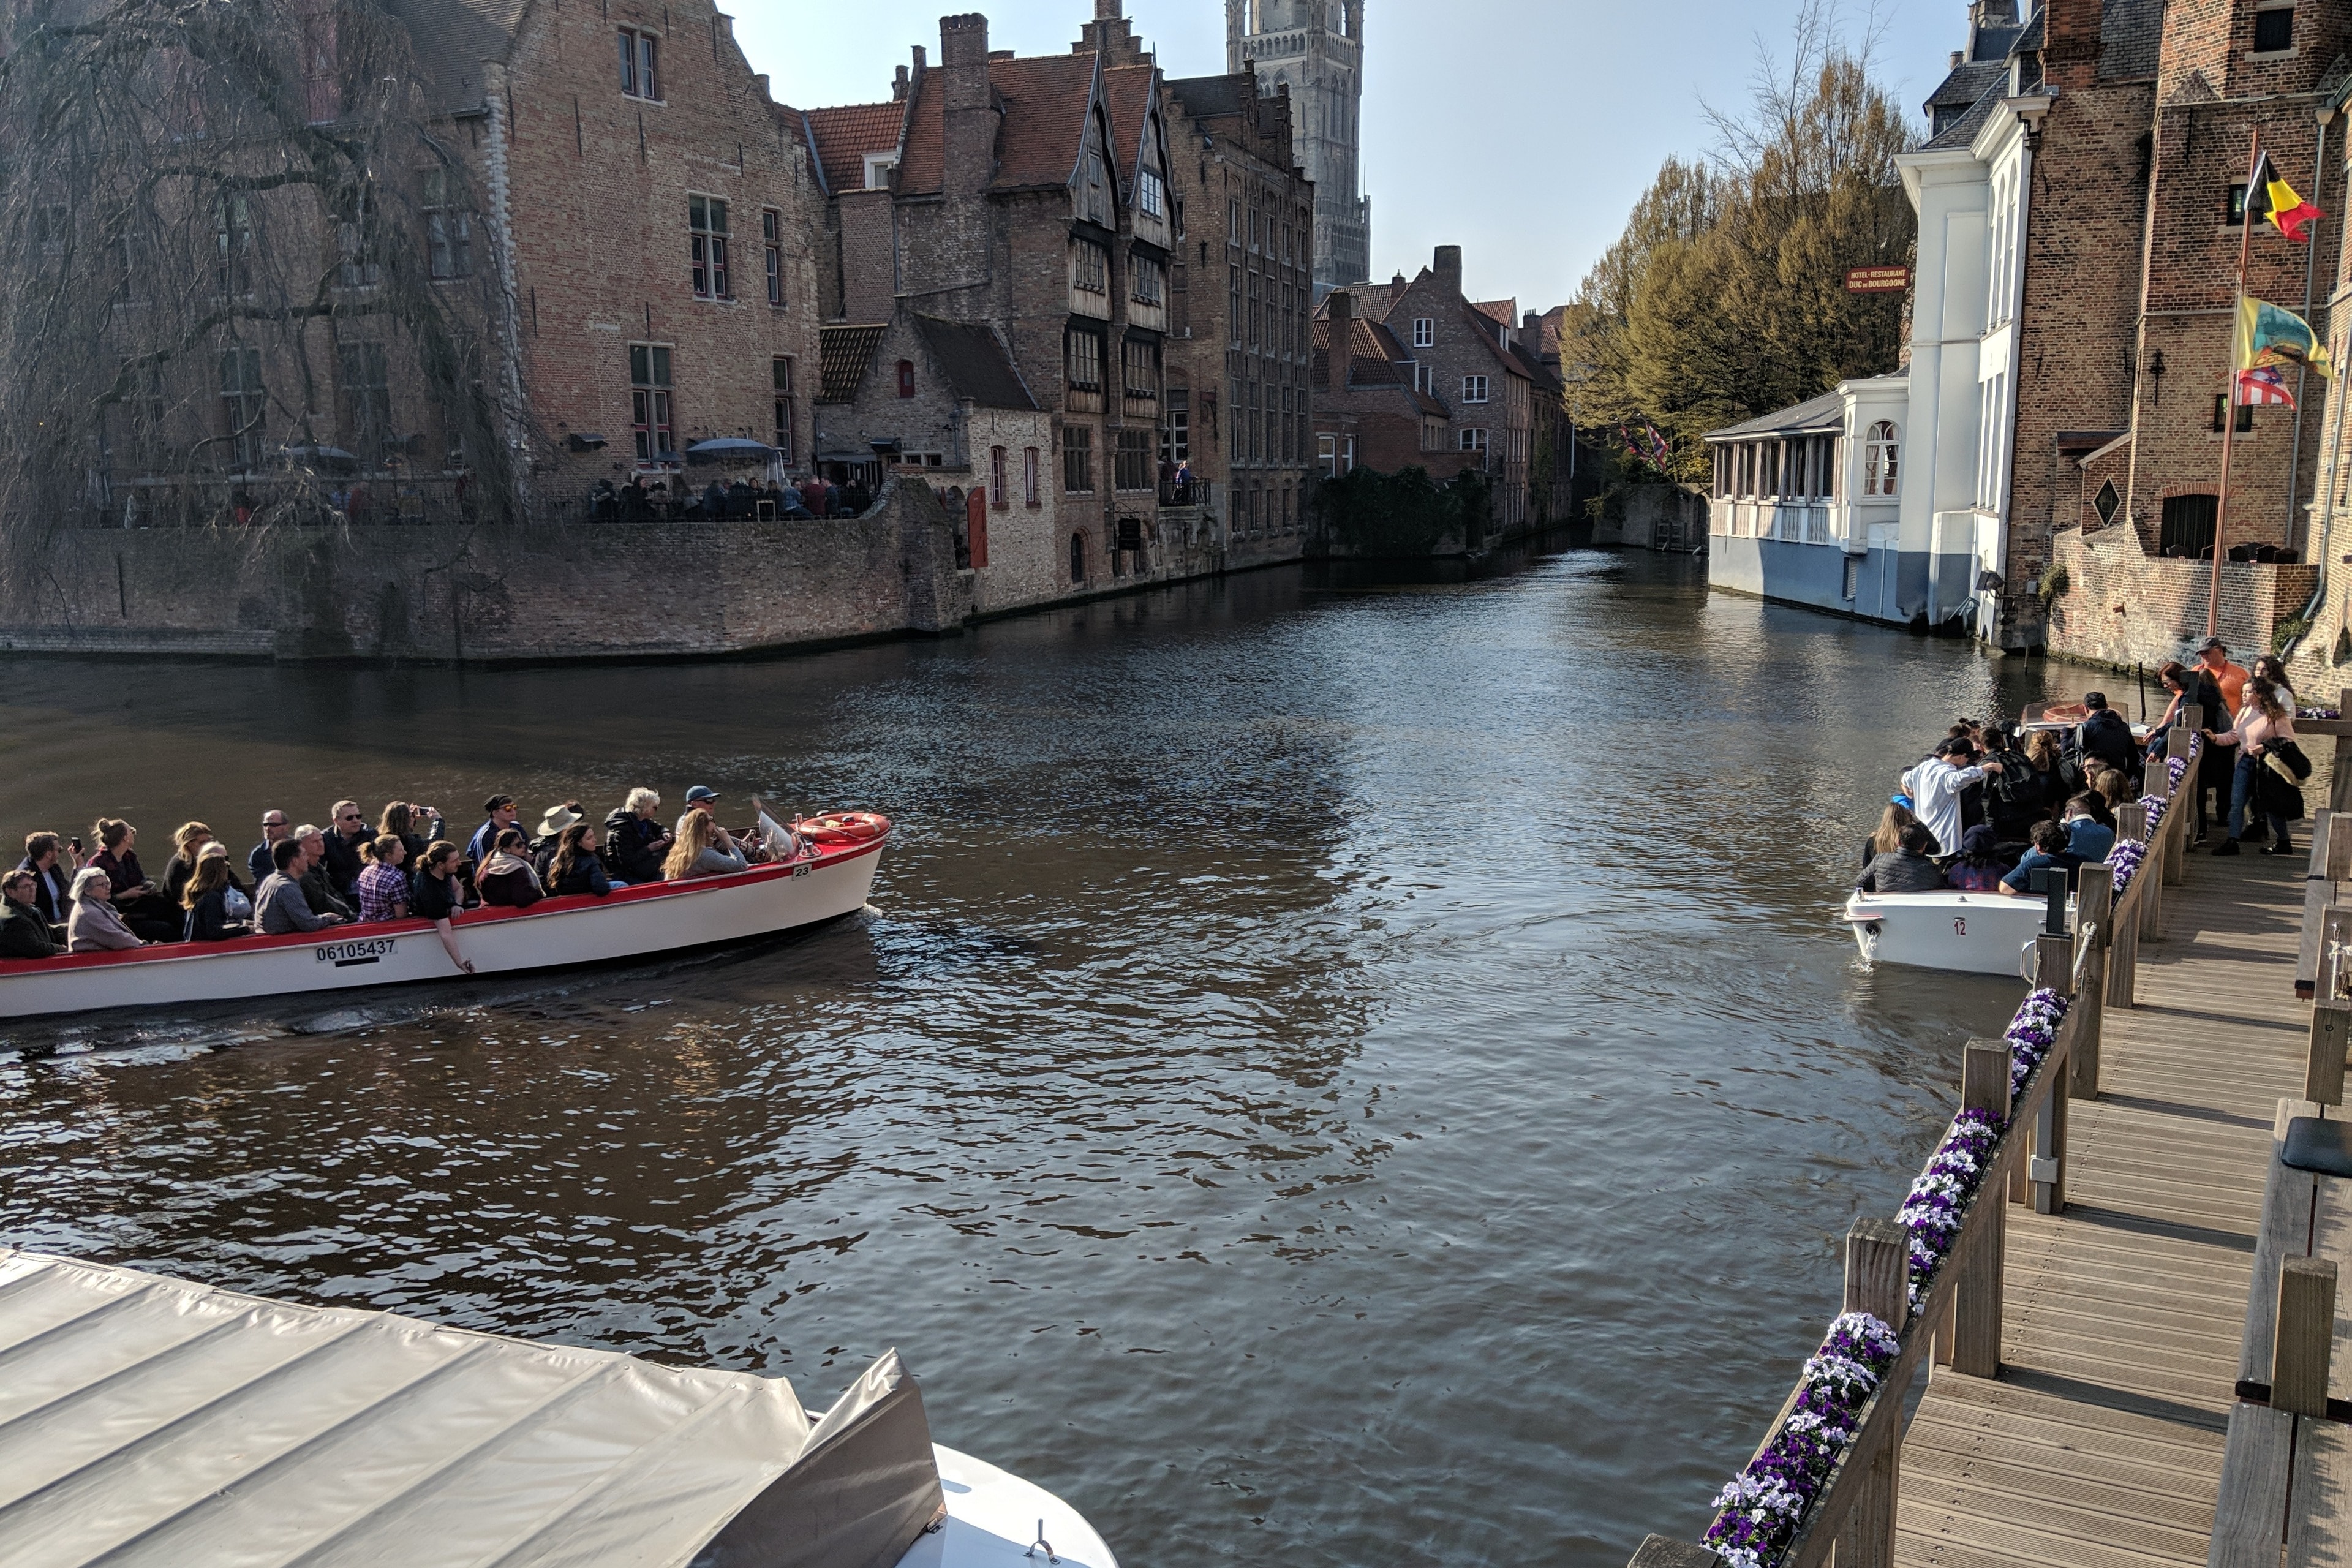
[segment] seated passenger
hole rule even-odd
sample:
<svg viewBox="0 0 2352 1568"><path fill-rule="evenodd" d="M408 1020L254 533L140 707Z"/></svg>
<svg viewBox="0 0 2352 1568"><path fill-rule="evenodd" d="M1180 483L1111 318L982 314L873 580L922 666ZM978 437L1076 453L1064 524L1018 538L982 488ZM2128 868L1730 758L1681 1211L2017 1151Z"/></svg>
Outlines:
<svg viewBox="0 0 2352 1568"><path fill-rule="evenodd" d="M1935 835L1922 823L1915 822L1902 829L1898 851L1876 855L1857 884L1857 891L1877 894L1910 893L1940 890L1947 887L1943 875L1929 857L1937 843Z"/></svg>
<svg viewBox="0 0 2352 1568"><path fill-rule="evenodd" d="M216 839L205 847L199 855L199 865L203 860L216 858L230 862L230 868L224 896L224 908L230 921L250 923L254 913L254 907L247 889L236 876L234 861L230 859L228 847Z"/></svg>
<svg viewBox="0 0 2352 1568"><path fill-rule="evenodd" d="M335 915L341 922L349 922L357 917L356 904L342 898L332 886L328 867L327 836L315 825L304 824L293 828L289 837L299 844L305 852L304 867L299 875L301 891L307 907L319 916Z"/></svg>
<svg viewBox="0 0 2352 1568"><path fill-rule="evenodd" d="M69 952L81 953L136 949L147 944L123 921L111 902L110 872L93 865L77 874L72 889L73 907L68 926Z"/></svg>
<svg viewBox="0 0 2352 1568"><path fill-rule="evenodd" d="M474 880L485 906L522 909L530 907L545 896L535 870L527 858L530 847L522 830L509 826L499 833L488 859L477 868Z"/></svg>
<svg viewBox="0 0 2352 1568"><path fill-rule="evenodd" d="M100 818L93 828L101 847L89 865L107 872L110 900L116 907L114 913L120 922L146 941L176 941L182 922L167 904L161 889L145 876L135 852L137 830L124 819Z"/></svg>
<svg viewBox="0 0 2352 1568"><path fill-rule="evenodd" d="M548 873L563 831L586 819L581 802L572 801L546 810L530 838L530 859L542 885L552 895L552 882Z"/></svg>
<svg viewBox="0 0 2352 1568"><path fill-rule="evenodd" d="M256 890L276 869L273 858L274 847L289 835L291 826L284 812L271 808L260 821L264 837L248 851L247 867Z"/></svg>
<svg viewBox="0 0 2352 1568"><path fill-rule="evenodd" d="M263 934L277 935L315 931L345 922L341 913L315 913L302 885L311 868L308 845L317 842L315 832L309 839L289 836L272 847L273 871L257 890L255 900L255 924Z"/></svg>
<svg viewBox="0 0 2352 1568"><path fill-rule="evenodd" d="M0 959L39 959L53 956L63 950L36 906L36 873L21 868L9 871L0 886Z"/></svg>
<svg viewBox="0 0 2352 1568"><path fill-rule="evenodd" d="M675 839L659 824L656 815L661 804L659 795L648 788L631 789L623 805L604 819L604 847L610 873L621 886L655 883L663 879L663 858Z"/></svg>
<svg viewBox="0 0 2352 1568"><path fill-rule="evenodd" d="M408 856L404 842L398 835L383 834L364 844L362 849L362 866L356 879L355 890L359 904L359 917L362 921L388 921L408 918L412 890L407 874L402 868Z"/></svg>
<svg viewBox="0 0 2352 1568"><path fill-rule="evenodd" d="M184 908L183 894L196 868L196 859L205 847L215 840L208 826L199 822L188 822L174 833L174 853L166 865L163 886L166 899L174 908Z"/></svg>
<svg viewBox="0 0 2352 1568"><path fill-rule="evenodd" d="M182 940L188 942L217 942L252 934L249 922L233 912L230 897L236 890L225 848L218 854L201 854L180 895L184 919Z"/></svg>
<svg viewBox="0 0 2352 1568"><path fill-rule="evenodd" d="M469 866L478 868L488 860L494 850L499 836L514 824L517 815L514 796L501 793L491 795L485 801L486 819L475 831L467 845L465 857Z"/></svg>
<svg viewBox="0 0 2352 1568"><path fill-rule="evenodd" d="M1959 890L1990 891L1999 885L2007 868L1996 853L1998 837L1992 826L1979 824L1963 833L1960 856L1945 870L1948 886Z"/></svg>
<svg viewBox="0 0 2352 1568"><path fill-rule="evenodd" d="M593 843L594 825L581 820L562 829L550 864L545 887L550 896L592 895L602 899L612 892L612 883L599 858Z"/></svg>
<svg viewBox="0 0 2352 1568"><path fill-rule="evenodd" d="M473 893L460 872L459 850L455 844L438 839L427 847L412 879L412 913L433 921L437 936L454 964L467 974L475 972L473 963L461 953L451 926L452 920L473 901Z"/></svg>
<svg viewBox="0 0 2352 1568"><path fill-rule="evenodd" d="M383 812L378 831L378 837L388 834L401 838L406 850L406 865L421 865L425 851L431 842L440 837L443 823L439 814L431 808L405 802L388 803Z"/></svg>
<svg viewBox="0 0 2352 1568"><path fill-rule="evenodd" d="M70 889L74 875L80 869L80 858L77 844L69 845L54 833L41 832L26 837L26 855L18 868L35 873L35 907L48 924L61 928L67 921L71 904Z"/></svg>
<svg viewBox="0 0 2352 1568"><path fill-rule="evenodd" d="M749 870L749 862L727 833L707 811L689 811L679 823L680 836L671 848L664 867L665 880L677 881Z"/></svg>
<svg viewBox="0 0 2352 1568"><path fill-rule="evenodd" d="M2116 835L2112 820L2100 821L2104 803L2094 794L2074 795L2067 803L2061 820L2068 834L2068 852L2077 863L2097 863L2105 860L2115 846Z"/></svg>
<svg viewBox="0 0 2352 1568"><path fill-rule="evenodd" d="M2081 863L2068 852L2069 832L2057 823L2045 820L2034 827L2032 848L1999 884L1999 891L2009 896L2040 896L2040 890L2033 886L2032 876L2035 871L2053 868L2065 871L2071 877L2074 867Z"/></svg>

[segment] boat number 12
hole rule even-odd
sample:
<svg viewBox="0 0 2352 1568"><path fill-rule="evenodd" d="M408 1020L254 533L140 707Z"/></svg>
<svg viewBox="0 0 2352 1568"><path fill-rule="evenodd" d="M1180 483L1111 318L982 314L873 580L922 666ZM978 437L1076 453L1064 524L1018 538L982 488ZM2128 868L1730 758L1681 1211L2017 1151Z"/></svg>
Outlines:
<svg viewBox="0 0 2352 1568"><path fill-rule="evenodd" d="M371 940L352 941L321 945L314 949L317 963L333 964L338 967L373 964L393 954L397 939L383 938Z"/></svg>
<svg viewBox="0 0 2352 1568"><path fill-rule="evenodd" d="M1966 917L1954 917L1955 935L1960 937L1965 937L1967 933Z"/></svg>

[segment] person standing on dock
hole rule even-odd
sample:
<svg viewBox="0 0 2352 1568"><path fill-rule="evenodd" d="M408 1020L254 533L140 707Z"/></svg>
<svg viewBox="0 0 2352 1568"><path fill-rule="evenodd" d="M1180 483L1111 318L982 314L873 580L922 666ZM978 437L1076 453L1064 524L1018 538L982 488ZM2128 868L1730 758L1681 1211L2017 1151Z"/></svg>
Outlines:
<svg viewBox="0 0 2352 1568"><path fill-rule="evenodd" d="M1903 775L1903 792L1910 797L1914 813L1940 846L1958 847L1964 835L1961 796L1966 790L2003 771L2000 762L1974 763L1975 748L1967 741L1951 737L1937 746L1935 753Z"/></svg>
<svg viewBox="0 0 2352 1568"><path fill-rule="evenodd" d="M2226 710L2219 715L2209 710L2205 718L2210 730L2227 730L2243 706L2245 687L2251 672L2231 661L2227 646L2217 637L2211 637L2199 646L2198 663L2219 688Z"/></svg>

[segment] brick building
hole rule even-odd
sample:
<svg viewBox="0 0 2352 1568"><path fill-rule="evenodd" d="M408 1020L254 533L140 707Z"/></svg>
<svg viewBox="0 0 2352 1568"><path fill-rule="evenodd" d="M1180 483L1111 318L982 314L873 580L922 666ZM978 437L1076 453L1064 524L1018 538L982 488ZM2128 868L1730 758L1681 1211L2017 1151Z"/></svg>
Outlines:
<svg viewBox="0 0 2352 1568"><path fill-rule="evenodd" d="M1441 479L1475 468L1486 474L1492 486L1490 521L1499 538L1523 534L1538 523L1530 484L1538 424L1550 427L1560 398L1556 380L1521 340L1521 330L1493 314L1516 309L1510 300L1478 307L1463 294L1461 247L1437 246L1432 264L1410 281L1399 274L1387 285L1360 285L1347 289L1349 315L1384 327L1407 354L1403 368L1412 390L1427 395L1446 416L1448 452L1416 454L1417 462ZM1322 434L1345 435L1327 420ZM1319 314L1331 317L1331 300L1328 297Z"/></svg>
<svg viewBox="0 0 2352 1568"><path fill-rule="evenodd" d="M1421 467L1441 479L1460 473L1465 460L1453 441L1449 411L1424 386L1411 355L1388 326L1356 315L1354 291L1343 288L1328 294L1313 325L1312 371L1319 475L1340 478L1360 465L1390 475L1410 467Z"/></svg>

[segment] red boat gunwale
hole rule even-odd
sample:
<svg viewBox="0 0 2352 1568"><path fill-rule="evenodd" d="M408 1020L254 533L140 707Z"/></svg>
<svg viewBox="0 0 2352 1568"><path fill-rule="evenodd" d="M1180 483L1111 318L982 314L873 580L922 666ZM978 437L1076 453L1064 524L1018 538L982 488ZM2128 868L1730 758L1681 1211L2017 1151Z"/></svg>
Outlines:
<svg viewBox="0 0 2352 1568"><path fill-rule="evenodd" d="M53 956L46 959L0 960L0 981L12 976L121 965L194 962L227 955L432 932L434 923L420 917L394 921L349 922L318 931L242 937L217 942L172 942L137 949ZM790 877L799 870L814 871L879 852L889 837L887 830L866 843L838 847L808 858L758 867L748 871L679 882L646 883L615 889L607 896L574 895L545 899L527 909L484 907L469 910L452 923L457 933L485 926L634 902L650 902Z"/></svg>

